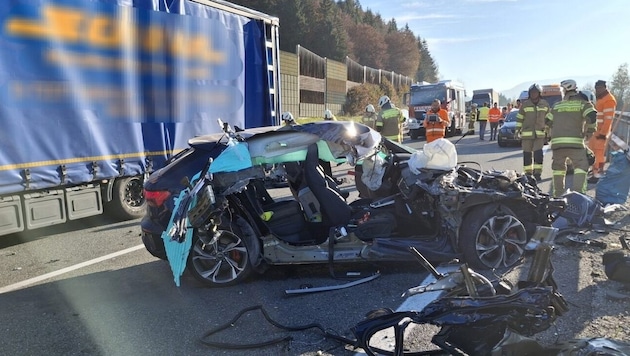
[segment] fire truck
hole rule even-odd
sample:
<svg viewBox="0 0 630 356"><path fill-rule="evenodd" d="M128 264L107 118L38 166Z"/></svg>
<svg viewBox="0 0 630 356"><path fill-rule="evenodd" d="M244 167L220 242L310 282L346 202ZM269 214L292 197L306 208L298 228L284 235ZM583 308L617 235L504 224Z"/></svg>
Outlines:
<svg viewBox="0 0 630 356"><path fill-rule="evenodd" d="M425 82L412 84L410 88L410 92L404 94L403 99L404 105L408 106L409 114L408 126L410 139L416 139L421 136L425 136L425 130L423 123L425 117L434 99L440 99L443 108L447 110L452 124L446 129L446 136L450 137L463 132L466 125L465 106L465 89L463 84L452 80L443 80L436 83L431 83Z"/></svg>

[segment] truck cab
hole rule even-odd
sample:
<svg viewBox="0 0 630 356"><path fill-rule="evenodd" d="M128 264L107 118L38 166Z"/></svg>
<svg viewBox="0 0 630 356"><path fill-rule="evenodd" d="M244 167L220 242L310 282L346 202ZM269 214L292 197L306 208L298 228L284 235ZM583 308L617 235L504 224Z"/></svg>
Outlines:
<svg viewBox="0 0 630 356"><path fill-rule="evenodd" d="M563 92L562 87L558 84L551 84L547 85L542 85L542 89L541 98L545 99L548 103L551 108L558 102L562 100L563 96Z"/></svg>
<svg viewBox="0 0 630 356"><path fill-rule="evenodd" d="M421 136L425 136L426 132L423 126L423 122L427 112L429 110L434 99L440 99L443 108L448 111L449 118L451 119L451 125L446 131L445 135L449 137L462 132L465 122L465 90L463 84L448 80L444 80L437 83L432 84L424 82L411 85L409 93L405 93L403 100L404 105L408 106L409 114L408 126L410 138L414 140Z"/></svg>

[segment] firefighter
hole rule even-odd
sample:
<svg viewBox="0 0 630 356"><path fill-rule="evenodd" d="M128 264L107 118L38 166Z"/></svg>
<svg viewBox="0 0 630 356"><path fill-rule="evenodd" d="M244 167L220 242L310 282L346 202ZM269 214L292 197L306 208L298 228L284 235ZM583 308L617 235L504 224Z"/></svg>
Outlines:
<svg viewBox="0 0 630 356"><path fill-rule="evenodd" d="M480 140L485 140L485 133L486 127L488 120L489 114L489 110L490 110L488 102L484 102L484 103L483 107L479 108L478 112L479 112L478 118L479 124L479 136Z"/></svg>
<svg viewBox="0 0 630 356"><path fill-rule="evenodd" d="M374 106L372 104L368 104L365 108L364 116L362 118L362 123L369 127L373 129L375 129L375 124L377 116Z"/></svg>
<svg viewBox="0 0 630 356"><path fill-rule="evenodd" d="M405 118L401 110L394 106L391 102L388 96L384 95L379 100L378 105L380 110L375 123L376 130L381 133L381 135L393 141L401 143L402 142L401 125Z"/></svg>
<svg viewBox="0 0 630 356"><path fill-rule="evenodd" d="M324 120L329 121L337 121L336 117L335 117L331 111L332 110L326 109L324 112Z"/></svg>
<svg viewBox="0 0 630 356"><path fill-rule="evenodd" d="M595 156L595 162L592 167L592 176L589 182L596 183L602 175L604 169L606 145L611 132L613 119L617 103L615 97L611 94L607 88L606 80L598 80L595 84L595 93L596 99L595 107L597 111L597 129L594 134L590 139L588 143L589 147L593 152Z"/></svg>
<svg viewBox="0 0 630 356"><path fill-rule="evenodd" d="M523 170L525 174L532 175L540 183L543 165L543 148L545 140L545 118L550 110L549 104L546 100L541 98L542 89L540 85L533 83L528 90L528 97L522 104L516 117L516 132L521 138L521 144L523 151Z"/></svg>
<svg viewBox="0 0 630 356"><path fill-rule="evenodd" d="M490 124L490 141L496 140L498 131L499 123L501 119L501 111L498 107L498 103L496 101L493 105L493 107L489 109L488 116L488 121Z"/></svg>
<svg viewBox="0 0 630 356"><path fill-rule="evenodd" d="M443 138L445 135L445 130L450 124L447 110L441 107L441 103L439 99L434 99L431 105L430 109L426 114L423 125L426 131L426 136L427 144L439 138Z"/></svg>
<svg viewBox="0 0 630 356"><path fill-rule="evenodd" d="M553 175L552 188L554 197L558 197L564 194L567 158L571 160L574 168L572 191L586 193L586 177L589 166L584 143L584 138L592 134L596 127L596 112L591 102L577 91L577 86L574 80L569 79L561 81L561 86L565 93L563 100L555 104L546 117L545 121L551 132L552 167Z"/></svg>
<svg viewBox="0 0 630 356"><path fill-rule="evenodd" d="M471 109L469 114L468 129L468 133L470 134L474 134L475 121L477 120L478 114L477 104L476 103L472 103L471 105Z"/></svg>
<svg viewBox="0 0 630 356"><path fill-rule="evenodd" d="M292 113L287 111L287 112L282 113L281 117L283 122L286 126L289 126L298 125L293 116Z"/></svg>

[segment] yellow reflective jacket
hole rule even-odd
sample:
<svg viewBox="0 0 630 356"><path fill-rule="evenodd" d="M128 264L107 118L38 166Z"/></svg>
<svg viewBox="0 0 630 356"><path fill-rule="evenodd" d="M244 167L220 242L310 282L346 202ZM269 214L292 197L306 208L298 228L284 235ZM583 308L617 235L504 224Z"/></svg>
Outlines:
<svg viewBox="0 0 630 356"><path fill-rule="evenodd" d="M583 99L577 94L555 104L546 117L546 123L551 129L551 149L564 148L584 148L584 129L586 126L586 131L591 133L595 131L596 124L594 117L595 110L591 102ZM590 117L593 117L592 122Z"/></svg>
<svg viewBox="0 0 630 356"><path fill-rule="evenodd" d="M541 97L536 105L529 99L525 100L522 104L516 117L516 129L521 131L521 139L529 139L544 138L545 134L545 118L550 109L548 102Z"/></svg>

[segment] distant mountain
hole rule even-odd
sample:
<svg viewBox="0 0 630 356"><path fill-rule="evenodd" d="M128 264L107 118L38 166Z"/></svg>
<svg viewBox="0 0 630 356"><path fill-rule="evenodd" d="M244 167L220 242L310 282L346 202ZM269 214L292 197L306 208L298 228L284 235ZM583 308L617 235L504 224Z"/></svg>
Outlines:
<svg viewBox="0 0 630 356"><path fill-rule="evenodd" d="M558 83L565 79L572 79L576 80L578 87L585 85L594 86L594 84L598 79L610 80L609 76L605 75L593 75L589 76L578 76L566 77L550 79L539 79L521 83L509 89L501 90L500 91L506 98L515 100L520 94L523 90L527 90L533 83L544 85Z"/></svg>

